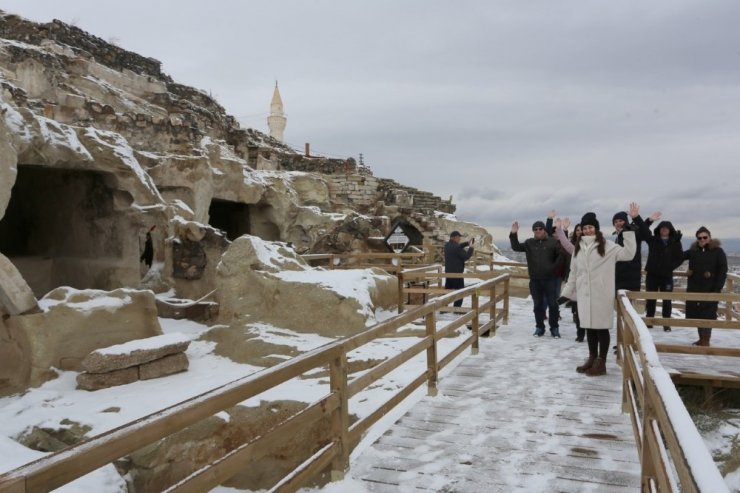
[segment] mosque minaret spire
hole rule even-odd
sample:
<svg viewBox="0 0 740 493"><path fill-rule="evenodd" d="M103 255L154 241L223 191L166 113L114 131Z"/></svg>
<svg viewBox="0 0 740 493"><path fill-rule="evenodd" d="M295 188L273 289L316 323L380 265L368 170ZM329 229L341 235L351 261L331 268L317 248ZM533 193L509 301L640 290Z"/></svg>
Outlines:
<svg viewBox="0 0 740 493"><path fill-rule="evenodd" d="M284 130L286 126L287 120L284 113L282 100L280 94L277 81L276 82L275 87L270 107L270 114L267 119L270 136L282 142L284 139Z"/></svg>

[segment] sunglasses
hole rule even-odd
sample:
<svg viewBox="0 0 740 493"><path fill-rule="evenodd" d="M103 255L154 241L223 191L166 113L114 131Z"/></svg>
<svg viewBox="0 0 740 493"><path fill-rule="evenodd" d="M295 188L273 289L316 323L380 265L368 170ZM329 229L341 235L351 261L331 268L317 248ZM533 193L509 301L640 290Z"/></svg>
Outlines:
<svg viewBox="0 0 740 493"><path fill-rule="evenodd" d="M540 227L535 227L537 228L533 228L533 231L544 230L544 228Z"/></svg>
<svg viewBox="0 0 740 493"><path fill-rule="evenodd" d="M697 236L697 239L700 240L708 240L709 238L709 236Z"/></svg>

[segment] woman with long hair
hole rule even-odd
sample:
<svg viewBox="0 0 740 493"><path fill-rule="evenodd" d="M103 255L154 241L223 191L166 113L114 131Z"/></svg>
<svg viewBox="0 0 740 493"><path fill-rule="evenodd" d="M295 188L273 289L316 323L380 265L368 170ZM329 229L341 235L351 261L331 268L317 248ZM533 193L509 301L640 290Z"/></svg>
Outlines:
<svg viewBox="0 0 740 493"><path fill-rule="evenodd" d="M565 267L565 278L566 282L570 275L570 258L573 254L576 245L580 240L582 233L581 224L576 224L570 238L565 235L571 223L569 218L557 219L555 222L555 235L564 251L568 254L567 261ZM585 330L581 327L577 307L577 301L572 301L567 305L570 305L575 325L576 323L577 333L576 342L584 342Z"/></svg>
<svg viewBox="0 0 740 493"><path fill-rule="evenodd" d="M577 300L579 317L581 326L586 329L589 355L584 364L576 368L577 372L593 376L606 375L606 360L610 343L610 330L613 325L615 289L615 262L633 259L636 247L634 231L626 231L624 235L624 246L620 246L613 242L605 239L599 228L599 223L594 212L588 212L581 219L582 236L574 247L569 278L562 295L571 300ZM633 218L639 214L639 205L633 202L630 206L630 214Z"/></svg>

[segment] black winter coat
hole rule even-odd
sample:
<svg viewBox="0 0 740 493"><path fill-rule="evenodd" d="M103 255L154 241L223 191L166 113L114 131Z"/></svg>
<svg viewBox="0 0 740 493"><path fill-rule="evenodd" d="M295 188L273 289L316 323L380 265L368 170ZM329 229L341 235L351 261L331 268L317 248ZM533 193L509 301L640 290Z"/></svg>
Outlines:
<svg viewBox="0 0 740 493"><path fill-rule="evenodd" d="M689 260L687 292L721 292L726 280L728 268L726 254L720 246L720 240L712 239L705 248L701 248L696 241L684 254L684 258Z"/></svg>
<svg viewBox="0 0 740 493"><path fill-rule="evenodd" d="M626 229L635 231L636 247L636 253L632 260L617 262L615 266L615 283L616 289L640 290L642 264L641 255L642 241L648 240L649 231L640 215L633 218L632 226L627 227L618 233L614 243L624 247L623 233Z"/></svg>
<svg viewBox="0 0 740 493"><path fill-rule="evenodd" d="M671 277L675 269L683 263L683 251L680 239L680 235L669 221L663 221L654 229L654 233L648 237L647 242L649 249L648 257L645 270L652 275L664 277ZM666 244L660 237L660 229L667 226L669 230L669 235Z"/></svg>
<svg viewBox="0 0 740 493"><path fill-rule="evenodd" d="M555 277L557 272L561 268L563 259L558 241L552 237L548 237L542 240L538 240L534 238L529 238L522 244L519 242L517 233L510 233L509 237L512 250L526 253L528 271L530 279L550 279Z"/></svg>
<svg viewBox="0 0 740 493"><path fill-rule="evenodd" d="M464 272L464 268L465 262L474 254L474 248L472 247L465 249L469 244L469 242L465 242L457 243L453 241L449 241L444 245L445 267L445 272L450 273L460 273Z"/></svg>
<svg viewBox="0 0 740 493"><path fill-rule="evenodd" d="M474 251L473 247L465 249L469 244L468 242L457 243L453 241L448 241L445 245L444 249L445 257L445 273L460 273L464 272L464 266L466 261L473 255ZM445 278L445 289L461 289L465 287L464 279L460 278Z"/></svg>

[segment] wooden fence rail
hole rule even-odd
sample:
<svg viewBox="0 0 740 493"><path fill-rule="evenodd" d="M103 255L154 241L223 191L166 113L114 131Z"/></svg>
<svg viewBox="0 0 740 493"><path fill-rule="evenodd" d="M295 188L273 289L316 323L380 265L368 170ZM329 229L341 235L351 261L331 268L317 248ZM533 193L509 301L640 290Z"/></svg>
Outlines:
<svg viewBox="0 0 740 493"><path fill-rule="evenodd" d="M328 394L256 438L228 452L225 456L184 478L166 491L177 492L208 491L240 472L248 461L268 454L274 445L286 443L299 430L321 421L329 423L330 435L325 442L317 444L315 453L273 487L272 491L295 491L323 470L330 468L333 479L341 478L349 465L349 454L365 432L391 409L426 382L429 395L436 395L438 372L469 346L474 355L479 350L479 334L496 328L497 323L508 319L508 275L502 275L476 285L452 292L376 325L356 335L328 344L282 363L217 388L32 462L0 476L0 493L46 492L68 483L94 470L268 390L317 368L329 367L329 385ZM419 342L350 381L348 374L348 353L382 336L390 335L398 329L419 319L425 319L425 331ZM350 425L349 420L349 399L419 354L426 354L426 369L374 411ZM435 314L456 300L472 297L472 309L438 329ZM437 346L440 339L466 324L472 327L471 333L445 355L440 355ZM480 314L488 314L488 321L481 325ZM481 295L488 295L488 301L480 303ZM502 300L505 307L496 306Z"/></svg>
<svg viewBox="0 0 740 493"><path fill-rule="evenodd" d="M682 401L668 373L662 366L658 357L658 350L647 327L631 302L636 297L655 299L654 295L663 296L669 293L637 293L621 291L617 296L619 339L619 353L622 359L623 381L623 410L630 413L642 469L642 492L663 492L716 493L729 491L721 475ZM674 293L671 299L697 299L694 293ZM713 294L714 299L733 296Z"/></svg>

